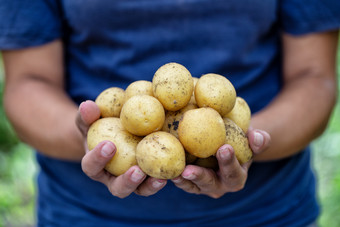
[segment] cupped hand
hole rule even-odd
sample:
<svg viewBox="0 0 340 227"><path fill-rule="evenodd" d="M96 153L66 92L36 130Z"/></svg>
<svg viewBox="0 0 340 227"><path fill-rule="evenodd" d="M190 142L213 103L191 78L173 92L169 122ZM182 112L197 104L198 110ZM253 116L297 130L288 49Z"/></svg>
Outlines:
<svg viewBox="0 0 340 227"><path fill-rule="evenodd" d="M219 169L216 173L214 170L193 165L188 165L184 170L180 176L172 180L175 185L187 192L197 194L203 194L214 198L218 198L229 192L235 192L243 189L248 175L248 170L252 162L252 160L241 165L236 157L232 146L225 144L219 148L216 154L219 166ZM249 129L248 134L248 138L250 146L254 154L255 155L260 153L269 147L270 140L271 140L270 136L267 132L260 130Z"/></svg>
<svg viewBox="0 0 340 227"><path fill-rule="evenodd" d="M89 151L85 142L85 150L86 152L81 162L82 169L85 174L92 179L100 182L107 186L112 195L122 198L129 196L132 192L144 196L148 196L156 193L166 185L166 180L164 180L148 177L143 172L138 166L134 166L129 169L123 174L117 177L114 176L105 170L105 166L115 154L116 150L116 146L110 141L101 141L94 149ZM91 124L100 118L100 111L97 105L92 101L86 101L80 104L76 120L76 124L83 135L85 141L86 139L87 132Z"/></svg>

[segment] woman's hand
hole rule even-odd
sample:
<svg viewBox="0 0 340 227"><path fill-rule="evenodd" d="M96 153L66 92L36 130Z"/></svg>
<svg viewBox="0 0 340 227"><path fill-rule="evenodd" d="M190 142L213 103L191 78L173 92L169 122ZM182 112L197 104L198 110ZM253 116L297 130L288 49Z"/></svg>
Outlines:
<svg viewBox="0 0 340 227"><path fill-rule="evenodd" d="M250 161L242 165L237 161L233 148L229 145L225 144L218 150L216 155L219 165L219 170L216 172L210 169L192 165L188 165L180 176L172 180L176 186L190 193L203 194L210 196L214 198L218 198L228 192L234 192L242 189L246 181L249 167L252 161ZM86 153L81 162L84 173L92 179L101 182L106 185L110 192L115 196L122 198L129 196L132 192L144 196L154 195L166 185L166 180L149 177L137 166L133 166L125 173L117 177L113 176L104 169L106 164L114 155L116 151L115 145L109 141L103 141L96 146L93 150L89 151L85 143ZM98 106L92 101L87 101L82 103L79 107L76 123L85 139L89 126L100 117L100 112ZM260 153L268 147L270 142L270 137L268 133L258 130L249 129L248 135L250 146L255 154Z"/></svg>
<svg viewBox="0 0 340 227"><path fill-rule="evenodd" d="M229 192L235 192L240 190L244 187L248 174L248 170L251 164L252 160L241 165L237 160L232 146L225 144L219 148L216 154L219 166L219 170L216 172L211 169L201 167L193 165L188 165L180 176L172 180L176 186L187 192L197 194L204 194L214 198L218 198ZM260 153L269 147L270 140L270 135L264 131L249 129L248 134L249 143L252 150L255 155Z"/></svg>
<svg viewBox="0 0 340 227"><path fill-rule="evenodd" d="M104 169L105 166L115 154L116 150L116 146L111 141L103 141L96 146L93 150L89 151L85 142L85 147L86 153L81 162L84 173L92 179L100 182L106 185L112 195L122 198L129 196L132 192L144 196L148 196L156 193L166 185L166 180L164 180L148 177L143 172L138 166L133 166L123 174L117 177L113 176ZM76 122L79 129L83 135L85 140L90 125L100 117L100 111L97 105L92 101L85 101L79 107Z"/></svg>

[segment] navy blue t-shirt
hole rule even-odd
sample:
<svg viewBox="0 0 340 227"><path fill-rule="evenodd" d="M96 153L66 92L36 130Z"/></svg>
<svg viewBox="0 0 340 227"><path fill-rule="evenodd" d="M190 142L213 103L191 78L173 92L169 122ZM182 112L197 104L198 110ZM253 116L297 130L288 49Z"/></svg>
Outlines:
<svg viewBox="0 0 340 227"><path fill-rule="evenodd" d="M142 79L151 81L154 73L161 65L170 62L177 62L185 66L196 77L206 73L218 73L227 77L234 85L238 95L244 98L249 104L253 113L262 110L277 94L281 89L280 33L285 32L297 35L340 28L340 0L312 0L307 2L300 0L229 0L104 0L100 1L86 0L0 0L0 49L17 49L45 44L56 39L63 39L65 49L66 89L71 98L78 104L86 99L94 99L105 88L116 86L126 88L131 82ZM176 187L169 181L166 187L153 196L143 197L133 194L122 200L111 195L106 187L100 183L93 181L82 172L80 163L68 162L50 158L38 153L37 158L40 168L39 179L38 218L39 226L192 226L304 226L314 221L319 211L315 195L315 180L310 165L310 151L306 149L295 156L277 161L258 163L253 163L249 170L249 176L244 189L238 192L226 194L217 200L204 195L189 194Z"/></svg>

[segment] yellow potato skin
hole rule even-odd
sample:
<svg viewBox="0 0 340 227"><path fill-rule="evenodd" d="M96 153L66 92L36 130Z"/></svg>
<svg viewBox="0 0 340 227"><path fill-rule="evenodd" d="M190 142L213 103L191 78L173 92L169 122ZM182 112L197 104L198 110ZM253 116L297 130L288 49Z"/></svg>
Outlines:
<svg viewBox="0 0 340 227"><path fill-rule="evenodd" d="M137 162L139 166L147 175L160 179L172 179L180 175L183 171L185 167L185 153L184 149L182 145L176 137L169 133L161 131L147 135L143 138L137 146L136 152L136 156Z"/></svg>
<svg viewBox="0 0 340 227"><path fill-rule="evenodd" d="M223 117L226 117L230 119L234 122L246 133L247 133L250 124L251 116L251 111L247 103L244 99L240 97L236 97L236 100L234 108L227 114Z"/></svg>
<svg viewBox="0 0 340 227"><path fill-rule="evenodd" d="M108 88L98 95L95 101L101 112L101 118L92 124L88 132L87 141L88 147L91 151L96 145L104 140L112 141L116 146L117 152L105 167L107 171L116 176L123 174L132 166L138 164L147 175L161 179L173 179L182 173L187 163L217 170L218 164L215 153L224 144L230 144L234 149L236 157L241 164L249 161L253 154L250 148L246 134L250 123L251 114L249 106L244 99L236 96L235 88L229 80L220 74L209 73L198 78L192 77L190 73L183 65L172 62L162 66L155 72L152 82L143 80L133 82L124 90L117 87Z"/></svg>
<svg viewBox="0 0 340 227"><path fill-rule="evenodd" d="M177 63L169 63L160 67L155 73L152 80L153 88L153 93L156 98L160 101L166 110L176 111L186 106L190 100L194 88L193 79L190 72L182 65Z"/></svg>
<svg viewBox="0 0 340 227"><path fill-rule="evenodd" d="M125 90L125 92L126 100L136 95L146 95L153 96L152 83L152 82L144 80L137 80L139 81L132 82Z"/></svg>
<svg viewBox="0 0 340 227"><path fill-rule="evenodd" d="M250 150L248 139L245 133L244 132L238 125L228 118L223 118L226 130L226 136L225 143L230 145L233 147L235 154L236 157L240 163L241 164L243 164L247 162L251 159L253 154L251 148Z"/></svg>
<svg viewBox="0 0 340 227"><path fill-rule="evenodd" d="M109 140L118 132L124 129L119 118L113 117L109 117L107 118L102 118L95 121L90 127L87 134L87 145L89 150L95 149L93 148L102 141L105 140Z"/></svg>
<svg viewBox="0 0 340 227"><path fill-rule="evenodd" d="M120 117L122 124L126 130L132 134L139 136L144 136L149 134L153 132L161 130L163 126L165 118L165 112L163 107L161 103L155 98L151 96L147 95L136 95L127 100L124 105L121 111Z"/></svg>
<svg viewBox="0 0 340 227"><path fill-rule="evenodd" d="M236 91L234 87L230 81L226 78L218 74L210 73L202 76L198 80L194 90L196 102L199 107L210 107L214 109L218 112L223 116L232 110L235 104L236 98Z"/></svg>
<svg viewBox="0 0 340 227"><path fill-rule="evenodd" d="M135 156L136 148L141 138L133 135L126 131L123 127L121 123L119 118L110 118L103 118L99 119L92 124L89 129L87 137L87 142L89 150L92 150L96 145L105 140L111 141L115 144L116 148L116 152L112 159L106 164L105 169L114 176L118 176L124 173L131 167L138 164Z"/></svg>
<svg viewBox="0 0 340 227"><path fill-rule="evenodd" d="M123 89L116 87L110 87L101 92L97 97L95 101L95 102L98 106L100 110L102 118L103 117L119 117L122 107L125 101L125 92Z"/></svg>
<svg viewBox="0 0 340 227"><path fill-rule="evenodd" d="M178 135L178 129L179 123L182 118L184 113L189 110L198 108L197 105L189 103L187 106L177 111L166 111L164 125L163 123L162 131L164 131L168 132L172 134L177 138L179 138Z"/></svg>
<svg viewBox="0 0 340 227"><path fill-rule="evenodd" d="M226 133L224 123L222 118L217 111L211 108L200 108L196 109L190 110L184 113L183 118L179 123L178 132L179 140L183 145L186 151L197 157L202 158L206 158L212 155L215 155L219 147L220 147L225 143Z"/></svg>
<svg viewBox="0 0 340 227"><path fill-rule="evenodd" d="M135 157L136 148L138 144L142 138L131 134L124 130L117 133L117 134L112 140L113 143L115 143L117 150L115 154L111 160L106 164L105 169L112 174L116 176L118 176L124 173L131 167L135 165L137 165L137 161Z"/></svg>

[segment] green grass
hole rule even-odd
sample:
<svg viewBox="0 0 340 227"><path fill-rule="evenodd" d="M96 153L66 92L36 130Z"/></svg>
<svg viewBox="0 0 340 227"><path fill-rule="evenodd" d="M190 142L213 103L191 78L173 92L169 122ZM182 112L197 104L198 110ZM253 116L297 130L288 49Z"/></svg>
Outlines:
<svg viewBox="0 0 340 227"><path fill-rule="evenodd" d="M315 167L315 171L318 178L318 195L322 210L321 216L318 221L320 225L325 227L332 226L340 226L340 169L339 165L340 161L340 154L339 150L340 144L340 126L339 122L340 110L339 112L339 105L334 114L329 127L323 135L312 144L313 152L313 162Z"/></svg>
<svg viewBox="0 0 340 227"><path fill-rule="evenodd" d="M35 220L35 196L36 192L34 179L36 171L36 165L34 161L32 149L21 143L17 143L10 151L4 152L0 152L0 206L0 226L34 226Z"/></svg>
<svg viewBox="0 0 340 227"><path fill-rule="evenodd" d="M314 156L313 161L318 179L318 195L322 210L321 216L318 221L319 225L323 227L336 226L340 226L340 165L339 167L340 161L340 94L338 94L338 100L329 123L329 125L324 134L312 143L313 154ZM338 57L338 86L340 89L340 48L339 46Z"/></svg>
<svg viewBox="0 0 340 227"><path fill-rule="evenodd" d="M2 107L3 81L3 77L1 55L0 57L0 136L0 214L0 226L4 226L8 227L15 226L21 227L28 226L34 226L35 222L35 198L36 194L35 183L35 178L37 167L34 158L34 154L32 149L19 141L13 129L9 123Z"/></svg>

